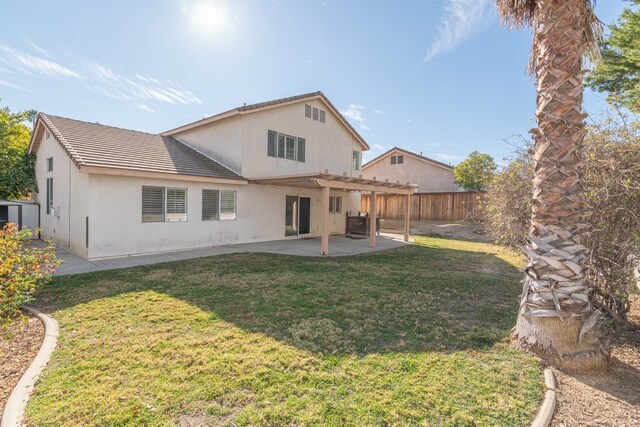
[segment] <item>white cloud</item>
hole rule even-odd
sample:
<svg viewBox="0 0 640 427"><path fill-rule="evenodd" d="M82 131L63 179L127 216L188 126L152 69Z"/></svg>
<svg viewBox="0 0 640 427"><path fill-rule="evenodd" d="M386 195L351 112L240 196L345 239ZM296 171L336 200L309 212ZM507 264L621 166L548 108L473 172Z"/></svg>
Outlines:
<svg viewBox="0 0 640 427"><path fill-rule="evenodd" d="M362 124L359 126L361 130L370 130L370 127L364 124Z"/></svg>
<svg viewBox="0 0 640 427"><path fill-rule="evenodd" d="M155 114L157 112L146 104L136 104L136 105L140 110L148 112Z"/></svg>
<svg viewBox="0 0 640 427"><path fill-rule="evenodd" d="M447 153L434 153L434 154L429 157L431 157L437 160L439 160L446 163L451 163L462 162L460 161L465 160L460 156Z"/></svg>
<svg viewBox="0 0 640 427"><path fill-rule="evenodd" d="M170 80L164 82L153 77L134 74L135 77L129 78L100 63L66 55L66 63L62 62L60 58L56 62L14 48L0 43L0 71L7 74L20 75L24 80L24 74L52 79L69 78L82 80L84 88L112 99L123 101L148 101L134 104L139 108L140 104L152 109L147 103L151 101L172 104L202 104L202 100L190 91L181 88L177 82ZM23 90L28 90L23 87L2 79L0 85ZM28 42L32 48L42 54L48 52L52 58L54 54L40 48L32 42Z"/></svg>
<svg viewBox="0 0 640 427"><path fill-rule="evenodd" d="M427 53L420 63L424 64L440 54L446 53L454 49L467 39L475 34L484 30L491 24L494 16L494 0L445 0L445 12L440 21L438 28L438 33L437 37L431 44L428 49Z"/></svg>
<svg viewBox="0 0 640 427"><path fill-rule="evenodd" d="M358 104L351 104L348 108L344 110L340 110L341 114L350 119L356 122L363 123L365 122L365 118L363 112L367 108Z"/></svg>
<svg viewBox="0 0 640 427"><path fill-rule="evenodd" d="M378 109L375 109L374 112L376 114L383 115L386 114L382 111Z"/></svg>
<svg viewBox="0 0 640 427"><path fill-rule="evenodd" d="M0 61L9 67L27 74L47 77L80 78L82 77L77 72L56 62L29 54L12 48L6 45L0 44Z"/></svg>
<svg viewBox="0 0 640 427"><path fill-rule="evenodd" d="M28 92L30 92L32 91L24 87L6 80L0 80L0 86L3 86L11 88Z"/></svg>

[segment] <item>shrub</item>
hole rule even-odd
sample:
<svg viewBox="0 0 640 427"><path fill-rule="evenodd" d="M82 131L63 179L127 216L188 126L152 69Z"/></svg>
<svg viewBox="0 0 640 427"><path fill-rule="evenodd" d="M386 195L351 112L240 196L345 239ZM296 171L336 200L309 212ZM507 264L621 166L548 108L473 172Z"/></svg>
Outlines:
<svg viewBox="0 0 640 427"><path fill-rule="evenodd" d="M0 232L0 332L5 336L9 334L10 327L24 318L20 306L32 300L35 292L41 286L48 282L59 263L55 255L54 247L50 244L43 248L34 247L28 239L32 232L28 229L18 230L15 223L8 223Z"/></svg>
<svg viewBox="0 0 640 427"><path fill-rule="evenodd" d="M610 314L614 319L625 320L629 307L628 294L635 281L634 268L640 254L640 122L628 124L623 120L619 121L609 118L590 126L584 142L584 162L583 187L590 210L589 223L584 236L585 245L590 248L588 282L592 289L592 301L594 305ZM499 245L519 247L526 243L530 225L533 170L533 161L529 150L523 150L500 171L496 175L490 184L482 206L482 214L489 233Z"/></svg>
<svg viewBox="0 0 640 427"><path fill-rule="evenodd" d="M486 225L490 235L498 244L512 248L520 247L526 243L530 224L532 208L531 202L533 173L533 160L528 150L521 150L516 157L509 162L504 168L497 173L488 185L486 193L480 207L482 220Z"/></svg>

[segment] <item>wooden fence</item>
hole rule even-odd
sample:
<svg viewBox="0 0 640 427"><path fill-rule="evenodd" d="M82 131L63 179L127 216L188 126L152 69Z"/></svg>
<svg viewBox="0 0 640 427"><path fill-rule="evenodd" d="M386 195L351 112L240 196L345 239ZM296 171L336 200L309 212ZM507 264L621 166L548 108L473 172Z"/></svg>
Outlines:
<svg viewBox="0 0 640 427"><path fill-rule="evenodd" d="M467 220L475 220L478 216L478 204L485 194L481 192L451 192L449 193L417 193L411 196L411 220L439 220L444 221ZM377 215L383 219L389 219L400 220L404 219L405 206L407 197L404 195L384 194L377 196ZM369 212L370 195L364 193L361 197L361 212Z"/></svg>

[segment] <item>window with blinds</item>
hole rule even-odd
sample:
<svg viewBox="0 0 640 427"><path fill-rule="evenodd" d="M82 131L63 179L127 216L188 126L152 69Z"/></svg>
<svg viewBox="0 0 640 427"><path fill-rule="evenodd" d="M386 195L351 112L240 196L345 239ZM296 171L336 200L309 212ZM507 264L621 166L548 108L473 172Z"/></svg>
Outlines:
<svg viewBox="0 0 640 427"><path fill-rule="evenodd" d="M341 213L342 211L342 196L330 196L329 203L329 212L332 213Z"/></svg>
<svg viewBox="0 0 640 427"><path fill-rule="evenodd" d="M305 162L306 139L283 134L268 129L267 148L267 155L270 157L282 158L301 162Z"/></svg>
<svg viewBox="0 0 640 427"><path fill-rule="evenodd" d="M236 191L232 190L220 190L220 220L236 220Z"/></svg>
<svg viewBox="0 0 640 427"><path fill-rule="evenodd" d="M267 155L271 157L277 157L277 132L270 130L268 132L268 140Z"/></svg>
<svg viewBox="0 0 640 427"><path fill-rule="evenodd" d="M305 162L305 146L306 142L305 139L301 138L297 138L297 158L296 160L300 162Z"/></svg>
<svg viewBox="0 0 640 427"><path fill-rule="evenodd" d="M187 189L171 188L166 188L166 221L187 221Z"/></svg>
<svg viewBox="0 0 640 427"><path fill-rule="evenodd" d="M305 104L305 117L324 123L326 122L326 111L320 109L307 104Z"/></svg>
<svg viewBox="0 0 640 427"><path fill-rule="evenodd" d="M220 191L218 190L202 189L202 220L219 220L219 205Z"/></svg>
<svg viewBox="0 0 640 427"><path fill-rule="evenodd" d="M164 187L146 186L142 186L142 222L164 222L165 220L164 212L165 206L164 195L165 197L165 191Z"/></svg>
<svg viewBox="0 0 640 427"><path fill-rule="evenodd" d="M286 136L286 147L285 158L289 160L296 160L296 149L295 151L296 138L290 136Z"/></svg>

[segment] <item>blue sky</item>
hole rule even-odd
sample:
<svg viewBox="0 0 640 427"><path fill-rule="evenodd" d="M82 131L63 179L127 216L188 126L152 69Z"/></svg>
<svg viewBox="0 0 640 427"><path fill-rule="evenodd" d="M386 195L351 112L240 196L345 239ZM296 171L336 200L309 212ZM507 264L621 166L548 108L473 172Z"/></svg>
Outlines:
<svg viewBox="0 0 640 427"><path fill-rule="evenodd" d="M404 1L326 0L185 0L35 1L5 2L1 8L4 18L0 31L0 102L13 110L32 109L63 116L150 132L160 132L247 103L252 103L320 90L344 113L372 147L365 161L396 145L454 165L475 149L500 159L513 149L503 139L526 133L534 124L535 96L532 79L525 74L531 37L527 30L511 31L499 26L494 0L426 0ZM628 3L621 0L598 1L597 13L605 23L611 23ZM585 110L596 115L607 107L602 94L585 93Z"/></svg>

